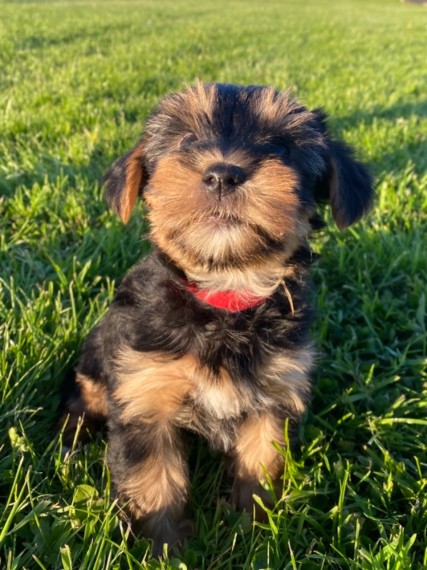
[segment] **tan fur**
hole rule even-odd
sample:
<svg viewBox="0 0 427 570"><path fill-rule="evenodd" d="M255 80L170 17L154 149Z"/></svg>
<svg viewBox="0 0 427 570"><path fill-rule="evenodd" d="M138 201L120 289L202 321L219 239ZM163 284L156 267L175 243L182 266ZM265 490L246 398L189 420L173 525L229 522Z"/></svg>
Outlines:
<svg viewBox="0 0 427 570"><path fill-rule="evenodd" d="M291 351L285 351L281 353L272 355L267 366L263 371L262 384L265 391L275 402L282 403L284 407L291 408L299 414L303 413L305 409L307 399L311 388L309 375L313 365L314 356L314 352L311 347L304 347L297 350Z"/></svg>
<svg viewBox="0 0 427 570"><path fill-rule="evenodd" d="M243 413L256 414L260 406L274 407L279 404L299 415L303 413L310 385L308 376L312 360L312 352L308 347L299 351L287 351L281 354L272 355L264 369L260 370L259 383L260 387L249 389L243 384L234 382L226 370L221 367L217 375L202 366L193 355L189 354L177 359L162 354L140 353L128 349L122 353L115 363L118 383L112 397L122 406L121 421L128 424L139 423L150 425L165 425L170 423L203 433L215 447L229 451L234 439L233 430L220 430L218 422L225 421L238 422ZM205 423L201 418L205 415Z"/></svg>
<svg viewBox="0 0 427 570"><path fill-rule="evenodd" d="M277 122L281 117L287 108L291 108L292 102L286 94L278 94L274 88L270 87L265 87L259 94L252 104L252 110L261 118L273 124Z"/></svg>
<svg viewBox="0 0 427 570"><path fill-rule="evenodd" d="M283 444L283 433L284 427L283 420L277 418L267 413L262 413L251 417L242 423L238 431L234 453L234 475L238 478L260 481L264 479L264 468L274 480L279 474L280 469L283 464L283 459L281 455L272 444L276 442Z"/></svg>
<svg viewBox="0 0 427 570"><path fill-rule="evenodd" d="M250 405L248 395L239 393L235 385L227 372L221 368L219 375L207 381L199 383L194 390L194 397L196 405L200 406L204 409L211 415L219 419L224 419L238 417L242 411Z"/></svg>
<svg viewBox="0 0 427 570"><path fill-rule="evenodd" d="M188 485L188 469L180 454L169 445L163 448L161 444L164 433L159 432L157 440L159 446L155 454L151 455L129 472L127 478L121 485L119 491L126 497L131 497L140 511L144 513L158 512L168 507L178 512L186 500Z"/></svg>
<svg viewBox="0 0 427 570"><path fill-rule="evenodd" d="M106 387L98 382L96 382L89 377L83 374L77 373L76 378L76 382L80 389L81 397L84 403L84 411L92 415L107 416L109 411Z"/></svg>
<svg viewBox="0 0 427 570"><path fill-rule="evenodd" d="M148 424L169 421L185 417L190 424L188 410L182 410L186 400L190 399L194 405L204 409L207 413L219 419L237 417L250 406L250 394L239 393L233 381L224 369L220 369L219 374L215 375L199 364L195 357L189 354L177 359L161 354L141 353L126 349L115 362L118 384L113 394L114 399L124 406L121 416L122 422L129 423L136 421Z"/></svg>
<svg viewBox="0 0 427 570"><path fill-rule="evenodd" d="M191 355L187 355L179 359L174 359L158 353L141 353L126 349L115 362L117 373L118 384L113 396L119 403L125 406L121 418L126 423L130 423L136 420L146 423L165 421L174 416L194 384L194 371L196 367L195 359Z"/></svg>
<svg viewBox="0 0 427 570"><path fill-rule="evenodd" d="M294 130L300 126L304 128L306 125L314 116L312 112L303 108L297 101L293 100L288 92L277 92L273 87L264 87L251 102L251 110L262 120L269 125L275 126L276 128L280 125L282 129L291 128Z"/></svg>
<svg viewBox="0 0 427 570"><path fill-rule="evenodd" d="M284 266L285 261L284 254L274 254L258 259L256 263L240 268L233 268L208 270L197 265L187 272L189 280L197 282L200 288L207 289L211 291L228 291L228 290L249 292L253 295L260 297L268 297L279 287L283 279L289 278L294 272L294 268Z"/></svg>
<svg viewBox="0 0 427 570"><path fill-rule="evenodd" d="M193 132L199 130L199 117L207 116L212 121L212 111L214 107L215 98L217 94L217 90L215 85L206 85L198 81L193 87L183 92L168 97L163 100L161 110L168 115L176 115L181 117L187 125L188 129Z"/></svg>
<svg viewBox="0 0 427 570"><path fill-rule="evenodd" d="M307 219L301 221L299 213L300 201L297 195L298 178L296 172L291 168L275 160L269 160L264 162L247 183L243 185L242 189L245 194L245 216L248 222L259 225L273 238L279 240L289 236L306 237L311 229ZM296 246L292 244L292 250Z"/></svg>
<svg viewBox="0 0 427 570"><path fill-rule="evenodd" d="M173 157L168 157L160 161L151 179L149 188L146 193L145 198L150 209L148 213L151 225L151 236L153 241L158 244L161 249L169 254L172 259L179 260L183 257L180 237L193 222L198 219L201 214L197 213L207 207L206 196L200 192L200 187L201 178L200 174L179 162ZM188 251L185 255L192 261Z"/></svg>
<svg viewBox="0 0 427 570"><path fill-rule="evenodd" d="M121 196L121 200L119 206L119 214L123 222L126 223L129 219L134 206L137 199L142 180L142 168L140 159L143 151L139 145L128 159L126 167L126 184Z"/></svg>
<svg viewBox="0 0 427 570"><path fill-rule="evenodd" d="M196 171L178 161L173 155L159 160L157 167L150 180L150 184L145 195L147 203L153 211L154 219L154 224L160 215L169 216L173 219L172 213L178 212L179 216L175 220L174 226L181 224L188 224L189 220L182 220L181 216L198 216L199 209L207 206L207 199L206 194L201 192L201 172ZM163 211L157 213L158 209Z"/></svg>
<svg viewBox="0 0 427 570"><path fill-rule="evenodd" d="M276 265L283 272L284 263L305 240L311 229L309 221L310 211L300 212L300 203L296 191L299 181L294 170L275 160L269 160L262 163L254 175L241 185L235 195L220 203L212 204L202 181L203 174L208 167L218 161L232 159L234 164L241 166L246 161L244 152L232 151L230 155L223 155L218 151L202 154L197 172L179 161L172 155L160 160L150 182L150 186L146 194L146 200L150 208L151 239L189 274L204 273L214 274L210 263L212 259L226 264L230 255L249 271L255 270L244 287L253 291L264 288L268 294L277 287L283 275L275 276L274 269ZM262 247L263 239L258 233L258 227L271 238L284 243L283 252L273 252L268 260L264 252L257 256L257 249ZM260 272L259 264L265 264L265 270ZM221 219L213 218L216 212L220 213ZM255 274L261 278L254 279Z"/></svg>
<svg viewBox="0 0 427 570"><path fill-rule="evenodd" d="M158 207L164 211L153 213L155 222L156 216L162 214L167 215L176 214L177 207L181 215L189 216L189 220L174 216L175 224L187 225L190 221L203 217L205 207L211 209L208 194L202 183L203 174L211 166L220 162L224 162L245 167L249 160L248 156L244 152L236 150L223 154L220 150L216 149L200 153L198 157L197 170L177 160L173 154L159 160L156 169L151 178L149 187L146 192L145 197L149 206L154 210Z"/></svg>

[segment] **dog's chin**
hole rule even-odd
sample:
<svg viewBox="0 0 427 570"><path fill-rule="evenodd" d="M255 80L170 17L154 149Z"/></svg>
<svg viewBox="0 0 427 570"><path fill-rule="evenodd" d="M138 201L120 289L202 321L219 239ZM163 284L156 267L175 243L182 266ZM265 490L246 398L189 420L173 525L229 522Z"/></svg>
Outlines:
<svg viewBox="0 0 427 570"><path fill-rule="evenodd" d="M267 259L270 255L264 241L246 224L238 220L226 220L219 217L215 217L199 223L190 230L181 234L172 246L171 251L178 245L179 255L174 259L186 270L191 270L197 267L207 270L241 269L258 264L261 259Z"/></svg>
<svg viewBox="0 0 427 570"><path fill-rule="evenodd" d="M225 219L218 216L214 216L205 219L200 222L187 233L181 236L181 242L186 250L192 253L195 259L203 264L207 263L210 265L239 265L247 260L255 249L254 238L247 226L237 220Z"/></svg>
<svg viewBox="0 0 427 570"><path fill-rule="evenodd" d="M152 209L149 214L151 225L150 239L180 267L187 273L197 270L207 271L228 269L232 270L260 266L272 260L280 259L282 265L302 240L292 232L272 235L266 225L258 225L244 216L236 212L210 208L203 212L192 212L192 216L184 217L172 216L171 212L163 209L160 216L157 209Z"/></svg>

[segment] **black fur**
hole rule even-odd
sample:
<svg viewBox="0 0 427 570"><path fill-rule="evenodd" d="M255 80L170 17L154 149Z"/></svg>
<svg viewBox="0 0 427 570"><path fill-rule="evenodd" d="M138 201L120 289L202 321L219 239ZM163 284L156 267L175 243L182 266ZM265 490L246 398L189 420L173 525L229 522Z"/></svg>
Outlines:
<svg viewBox="0 0 427 570"><path fill-rule="evenodd" d="M188 485L182 430L193 431L232 456L233 500L237 506L251 510L251 494L263 494L258 455L254 459L245 438L266 424L266 443L261 436L253 441L269 462L268 471L275 481L280 475L280 461L271 454L271 440L283 440L283 421L287 418L295 432L303 410L309 387L308 375L312 360L309 333L313 312L307 299L309 287L308 271L314 257L306 241L311 230L322 226L315 205L329 200L337 225L342 228L358 220L369 207L372 196L371 180L364 166L355 160L351 148L330 138L322 110L311 111L272 89L205 84L166 98L147 122L141 142L112 165L105 178L107 201L125 220L130 211L125 199L129 190L133 200L146 190L154 244L153 251L124 278L106 315L86 340L75 374L64 391L63 407L70 415L70 428L64 433L65 443L71 444L78 415L85 413L85 429L95 429L103 415L109 426L109 463L116 492L128 505L131 516L155 542L158 553L163 542L182 540L181 526ZM181 399L177 408L167 401L164 419L154 421L141 402L141 416L131 408L145 388L129 370L120 377L121 357L126 350L132 359L158 357L184 365L173 389L159 378L159 402L163 386ZM253 277L257 270L270 274L270 259L274 266L271 292L259 304L235 312L219 309L200 300L188 288L188 275L199 274L201 283L205 277L242 279L240 270L249 284L239 289L260 292L265 284ZM227 196L206 196L200 183L209 155L216 164L218 154L226 160L236 151L241 151L242 181L250 180L239 202L239 187ZM250 181L265 175L267 188L278 184L269 216L258 214L260 202L252 202ZM180 186L166 194L164 181L153 184L159 163L167 156L177 170L181 168ZM223 215L219 223L222 254L209 249L211 217ZM179 392L180 382L186 382L185 358L196 362L197 377L185 395ZM156 484L165 501L161 508L154 506L156 496L144 502ZM196 237L204 247L192 251L192 229L201 214ZM166 202L171 218L153 217L156 208L163 209ZM157 367L147 381L155 397ZM183 226L172 227L182 202ZM231 245L237 240L249 253L241 256ZM182 171L193 181L191 201ZM228 394L243 398L233 410ZM244 228L233 239L234 223ZM126 381L130 386L124 398L120 391ZM106 402L96 409L98 393ZM245 208L253 220L245 226ZM153 465L162 472L158 483ZM283 221L283 231L278 231L276 220ZM137 490L139 476L146 484ZM149 193L156 193L150 203Z"/></svg>
<svg viewBox="0 0 427 570"><path fill-rule="evenodd" d="M332 140L329 135L326 123L327 117L325 111L316 108L315 113L318 119L320 128L324 134L327 152L325 158L326 168L316 180L315 198L318 203L329 202L331 207L334 219L340 229L344 229L358 221L371 207L373 196L372 178L366 167L354 158L354 150L342 141Z"/></svg>
<svg viewBox="0 0 427 570"><path fill-rule="evenodd" d="M194 297L186 288L186 282L181 272L164 254L155 249L126 276L117 291L108 313L87 339L77 370L81 373L109 384L116 382L110 365L122 348L127 347L140 352L164 352L179 357L189 352L196 355L202 365L215 372L222 366L233 373L236 381L256 386L258 381L258 369L267 362L271 352L280 349L293 350L308 342L313 312L307 301L307 270L312 260L311 252L305 248L294 253L300 269L293 278L286 283L294 304L294 314L292 314L288 298L283 289L278 289L263 305L240 312L231 313L208 305Z"/></svg>
<svg viewBox="0 0 427 570"><path fill-rule="evenodd" d="M314 200L318 203L329 202L336 222L341 230L358 221L371 206L373 194L371 177L365 165L355 160L353 150L346 144L330 137L327 125L327 115L321 108L310 112L303 106L296 103L287 112L282 121L267 121L254 112L255 104L264 88L255 86L245 87L217 83L218 94L213 111L213 121L201 112L196 121L189 115L180 99L181 94L174 94L165 100L175 100L181 112L171 115L163 111L164 103L149 117L139 145L145 149L141 162L144 174L139 193L142 194L159 159L176 147L175 141L187 133L196 130L199 139L196 143L179 149L183 162L197 166L198 153L209 148L220 148L223 152L233 148L250 150L254 162L247 166L247 175L252 175L261 159L270 156L278 156L288 163L297 167L303 181L300 190L305 201ZM106 198L111 207L117 212L119 200L125 186L127 158L133 153L134 149L114 163L105 176ZM338 180L332 181L336 174Z"/></svg>

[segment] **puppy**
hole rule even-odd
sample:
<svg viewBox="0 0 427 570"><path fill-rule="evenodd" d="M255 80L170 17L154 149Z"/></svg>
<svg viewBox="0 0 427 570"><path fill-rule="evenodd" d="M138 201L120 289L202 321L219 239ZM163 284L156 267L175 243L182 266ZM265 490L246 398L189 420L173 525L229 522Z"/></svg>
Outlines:
<svg viewBox="0 0 427 570"><path fill-rule="evenodd" d="M75 376L64 387L64 443L71 445L80 416L84 419L80 436L108 422L108 459L114 490L135 526L154 541L157 554L164 543L175 544L185 536L184 512L189 486L184 433L189 430L206 438L211 446L227 454L233 479L232 500L237 508L253 512L253 494L265 496L261 483L267 474L277 483L283 470L283 457L272 443L284 444L284 422L295 433L309 397L313 350L308 333L313 313L307 302L308 272L313 257L308 242L311 231L319 226L318 206L328 201L335 221L341 230L357 221L370 206L372 194L371 180L364 166L355 160L349 146L330 138L322 110L310 111L284 93L265 87L198 83L185 91L167 96L146 123L144 133L136 146L112 165L105 178L107 201L126 223L139 195L147 205L152 251L124 278L104 319L95 327L84 345Z"/></svg>

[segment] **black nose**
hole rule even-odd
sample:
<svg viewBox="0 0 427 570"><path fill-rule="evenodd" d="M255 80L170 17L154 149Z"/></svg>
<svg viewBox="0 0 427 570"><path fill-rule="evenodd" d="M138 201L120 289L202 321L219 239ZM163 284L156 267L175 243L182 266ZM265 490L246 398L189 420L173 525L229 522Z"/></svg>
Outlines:
<svg viewBox="0 0 427 570"><path fill-rule="evenodd" d="M215 192L220 196L230 194L236 190L239 185L243 182L245 178L244 171L239 167L231 164L223 163L218 163L209 167L205 172L203 176L203 183L206 189L210 191Z"/></svg>

